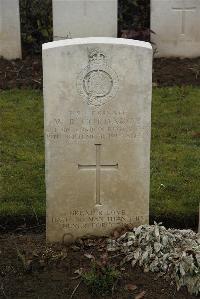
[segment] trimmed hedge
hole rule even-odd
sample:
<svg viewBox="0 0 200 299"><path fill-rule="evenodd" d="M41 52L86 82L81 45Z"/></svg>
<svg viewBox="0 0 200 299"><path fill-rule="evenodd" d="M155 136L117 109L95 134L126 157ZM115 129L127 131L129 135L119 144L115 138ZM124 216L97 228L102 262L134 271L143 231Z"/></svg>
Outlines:
<svg viewBox="0 0 200 299"><path fill-rule="evenodd" d="M118 0L118 20L119 36L122 37L135 39L149 41L150 37L150 0Z"/></svg>
<svg viewBox="0 0 200 299"><path fill-rule="evenodd" d="M20 0L20 9L21 27L22 47L26 55L27 51L30 54L36 54L41 52L41 45L46 42L52 41L53 32L52 13L52 0Z"/></svg>
<svg viewBox="0 0 200 299"><path fill-rule="evenodd" d="M36 54L41 52L41 44L52 40L53 31L52 12L52 0L20 0L21 29L22 39L22 46L25 54ZM118 0L118 36L120 37L137 39L144 40L149 40L150 12L150 0Z"/></svg>

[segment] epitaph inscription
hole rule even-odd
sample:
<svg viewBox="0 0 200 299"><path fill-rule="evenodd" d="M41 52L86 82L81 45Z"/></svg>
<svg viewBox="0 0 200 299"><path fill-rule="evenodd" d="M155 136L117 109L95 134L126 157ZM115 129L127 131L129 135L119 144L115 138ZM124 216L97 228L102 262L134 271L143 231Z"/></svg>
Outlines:
<svg viewBox="0 0 200 299"><path fill-rule="evenodd" d="M81 209L72 209L74 210L69 210L67 214L63 214L60 216L56 216L51 218L51 222L57 226L61 229L67 229L69 233L75 229L79 230L80 229L89 229L87 230L98 228L109 228L111 229L117 226L123 226L124 224L131 225L137 225L141 222L145 222L148 217L147 215L136 215L130 216L128 211L124 210L115 210L117 209L108 210L98 209L100 210L92 209L85 210Z"/></svg>

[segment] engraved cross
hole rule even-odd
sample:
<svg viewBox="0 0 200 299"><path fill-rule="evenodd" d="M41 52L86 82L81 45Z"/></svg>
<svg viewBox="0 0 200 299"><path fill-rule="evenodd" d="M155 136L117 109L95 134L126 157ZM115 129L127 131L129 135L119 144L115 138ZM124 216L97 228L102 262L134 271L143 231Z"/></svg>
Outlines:
<svg viewBox="0 0 200 299"><path fill-rule="evenodd" d="M182 17L181 26L181 35L184 35L185 34L186 18L186 12L190 12L189 11L191 12L196 10L196 7L185 7L183 3L182 7L175 7L171 9L177 11L181 12L181 19Z"/></svg>
<svg viewBox="0 0 200 299"><path fill-rule="evenodd" d="M100 190L101 182L100 184L101 174L101 170L111 170L118 169L118 163L114 164L101 164L101 144L95 144L96 148L96 164L88 165L84 165L78 164L78 168L81 170L96 170L96 205L102 205L101 203L100 192L101 194Z"/></svg>

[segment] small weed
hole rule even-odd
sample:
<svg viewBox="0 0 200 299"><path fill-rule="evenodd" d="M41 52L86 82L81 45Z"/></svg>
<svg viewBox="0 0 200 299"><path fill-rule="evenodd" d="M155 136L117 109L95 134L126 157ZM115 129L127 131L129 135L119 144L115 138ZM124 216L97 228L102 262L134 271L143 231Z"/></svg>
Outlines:
<svg viewBox="0 0 200 299"><path fill-rule="evenodd" d="M190 67L190 68L195 75L195 77L197 80L200 74L200 64L198 63L194 65L192 66L194 67Z"/></svg>
<svg viewBox="0 0 200 299"><path fill-rule="evenodd" d="M100 294L101 295L108 295L112 293L115 285L116 285L118 280L120 277L120 272L113 267L109 266L105 266L103 267L94 262L92 265L92 268L88 271L84 272L82 275L83 283L88 287L90 292L94 295Z"/></svg>
<svg viewBox="0 0 200 299"><path fill-rule="evenodd" d="M178 87L176 91L177 91L177 99L180 101L185 100L188 95L189 94L188 89L183 86L179 87Z"/></svg>

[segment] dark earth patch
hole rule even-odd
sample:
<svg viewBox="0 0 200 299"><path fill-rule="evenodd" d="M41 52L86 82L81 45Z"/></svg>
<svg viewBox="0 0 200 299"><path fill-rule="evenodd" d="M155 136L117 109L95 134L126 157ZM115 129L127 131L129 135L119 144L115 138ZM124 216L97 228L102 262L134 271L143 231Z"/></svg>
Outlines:
<svg viewBox="0 0 200 299"><path fill-rule="evenodd" d="M33 88L42 89L42 65L41 56L28 56L21 60L7 61L7 60L0 58L0 89L21 88ZM200 86L200 58L192 59L181 59L177 58L171 59L162 58L160 59L154 59L153 74L153 79L154 85L159 86L169 86L180 85L178 86L187 85Z"/></svg>
<svg viewBox="0 0 200 299"><path fill-rule="evenodd" d="M25 59L21 60L19 59L10 61L0 58L0 89L6 90L4 89L21 88L32 88L41 89L42 87L42 65L41 58L40 56L28 57L28 55Z"/></svg>
<svg viewBox="0 0 200 299"><path fill-rule="evenodd" d="M186 59L174 58L172 59L163 58L159 59L154 59L153 72L153 81L158 87L161 86L176 86L174 85L180 86L185 85L200 86L200 58L192 59Z"/></svg>
<svg viewBox="0 0 200 299"><path fill-rule="evenodd" d="M106 244L105 239L93 239L81 240L73 246L59 245L45 246L45 234L34 234L29 232L25 234L9 234L0 236L0 298L13 298L18 299L37 298L69 298L78 299L107 298L134 299L139 294L145 299L162 299L166 298L170 299L174 298L179 299L193 299L197 297L188 294L185 288L178 292L176 290L175 285L152 273L143 273L140 268L133 269L127 264L123 270L119 266L119 261L117 256L113 257L109 255L111 267L117 266L121 274L121 278L119 278L113 288L113 293L107 296L97 295L93 295L89 292L88 288L74 271L82 269L87 272L91 267L91 262L89 258L83 255L86 253L94 256L98 260L106 251Z"/></svg>

